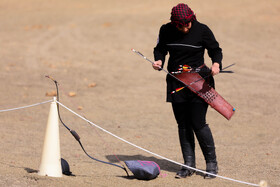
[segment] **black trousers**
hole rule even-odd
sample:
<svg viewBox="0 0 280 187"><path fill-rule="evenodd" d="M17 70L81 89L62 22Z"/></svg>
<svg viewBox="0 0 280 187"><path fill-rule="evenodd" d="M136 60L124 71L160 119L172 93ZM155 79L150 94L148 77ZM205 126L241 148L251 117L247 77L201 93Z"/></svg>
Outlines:
<svg viewBox="0 0 280 187"><path fill-rule="evenodd" d="M214 141L211 130L206 122L206 115L208 107L208 104L204 102L199 103L191 102L184 102L180 103L172 103L173 112L178 125L179 138L183 156L185 163L191 163L195 162L195 148L194 133L196 136L203 153L205 159L207 163L212 162L216 162L216 155Z"/></svg>
<svg viewBox="0 0 280 187"><path fill-rule="evenodd" d="M198 103L192 102L194 103L185 102L181 102L183 103L172 103L173 110L175 118L177 122L179 130L180 129L193 129L194 131L198 130L202 128L206 125L206 115L208 107L208 105L206 102Z"/></svg>

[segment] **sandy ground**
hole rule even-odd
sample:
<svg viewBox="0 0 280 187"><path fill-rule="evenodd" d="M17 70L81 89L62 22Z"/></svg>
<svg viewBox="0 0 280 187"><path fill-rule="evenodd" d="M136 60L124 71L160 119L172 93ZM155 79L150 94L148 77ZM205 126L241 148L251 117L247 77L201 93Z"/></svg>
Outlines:
<svg viewBox="0 0 280 187"><path fill-rule="evenodd" d="M168 22L171 8L181 1L159 0L93 0L62 0L58 1L26 0L0 0L0 70L1 95L0 110L27 105L53 99L45 94L55 90L54 84L44 76L49 74L60 83L60 102L111 132L135 144L178 162L182 161L177 132L177 127L172 113L170 104L165 102L165 73L153 71L150 64L130 51L131 47L140 51L148 57L153 58L152 50L156 43L159 27L164 23ZM280 72L279 61L280 39L279 35L280 23L280 1L276 0L207 0L189 0L189 5L196 13L198 20L208 25L213 31L223 50L224 56L223 65L237 64L231 68L235 74L221 74L216 76L217 91L238 109L232 119L228 121L212 109L209 109L207 119L214 135L217 151L220 175L257 184L262 180L266 180L270 186L280 186L279 172L280 142L279 114ZM62 118L68 126L78 132L87 151L93 156L117 164L114 153L122 160L138 159L155 161L160 165L163 175L152 181L142 181L131 177L127 178L121 169L98 163L85 156L78 144L64 127L60 125L61 156L69 162L71 170L75 176L65 176L61 178L43 177L36 174L39 168L50 103L30 108L0 113L0 186L247 186L223 179L205 180L199 174L183 180L174 180L174 175L180 167L135 148L91 126L65 109L61 109ZM196 146L197 168L204 170L205 164L199 146ZM74 97L67 96L69 92L77 93ZM91 83L96 83L96 87L88 87ZM211 61L206 55L207 65Z"/></svg>

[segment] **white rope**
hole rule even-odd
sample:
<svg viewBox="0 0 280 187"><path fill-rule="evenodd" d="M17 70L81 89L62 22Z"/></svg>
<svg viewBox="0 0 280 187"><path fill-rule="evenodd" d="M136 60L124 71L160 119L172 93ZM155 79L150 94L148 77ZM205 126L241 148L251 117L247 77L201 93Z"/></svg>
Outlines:
<svg viewBox="0 0 280 187"><path fill-rule="evenodd" d="M8 109L0 110L0 112L4 112L16 110L27 108L39 105L43 104L54 101L52 100L47 100L49 101L39 102L41 103L36 103L34 104L21 107L14 108Z"/></svg>
<svg viewBox="0 0 280 187"><path fill-rule="evenodd" d="M138 146L110 132L97 125L78 114L64 105L58 101L56 101L57 103L74 114L90 124L111 135L120 140L137 148L142 150L155 156L163 159L181 166L187 167L188 168L202 173L207 174L218 177L224 179L239 183L245 184L253 186L259 186L261 185L251 183L238 180L227 177L222 176L209 173L205 171L200 170L196 168L191 167L177 162L159 155L148 150Z"/></svg>

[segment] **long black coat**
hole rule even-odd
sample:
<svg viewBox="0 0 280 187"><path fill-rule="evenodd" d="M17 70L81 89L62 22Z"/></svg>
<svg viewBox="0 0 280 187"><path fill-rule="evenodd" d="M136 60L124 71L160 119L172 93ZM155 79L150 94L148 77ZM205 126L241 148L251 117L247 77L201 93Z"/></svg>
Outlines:
<svg viewBox="0 0 280 187"><path fill-rule="evenodd" d="M173 24L169 23L163 25L160 29L159 35L158 42L154 50L154 56L155 60L162 60L164 67L166 55L169 53L169 57L167 69L170 72L178 71L179 65L188 65L194 68L199 67L204 64L204 57L205 49L207 49L209 57L210 57L213 63L216 62L220 64L220 68L222 68L222 51L212 32L208 26L197 21L193 21L189 32L185 34L179 31ZM167 80L167 102L204 102L195 94L188 89L184 89L174 94L170 93L176 89L184 86L183 84L171 77L172 76L167 75L166 82ZM211 75L207 80L210 86L214 87L214 80ZM203 76L207 75L207 73L199 73Z"/></svg>

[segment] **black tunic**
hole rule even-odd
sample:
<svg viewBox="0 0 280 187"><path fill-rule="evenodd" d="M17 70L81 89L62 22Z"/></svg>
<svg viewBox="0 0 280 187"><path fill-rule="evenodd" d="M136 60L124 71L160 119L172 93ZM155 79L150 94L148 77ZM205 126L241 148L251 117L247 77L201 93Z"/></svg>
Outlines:
<svg viewBox="0 0 280 187"><path fill-rule="evenodd" d="M167 70L170 72L178 71L179 65L188 65L194 68L198 67L204 64L204 53L206 48L212 61L212 63L217 62L220 64L220 70L222 67L222 51L211 30L205 25L197 21L193 21L190 29L187 34L180 32L175 26L170 23L163 25L160 29L160 31L157 45L154 49L154 56L155 60L162 60L163 64L162 65L163 68L167 53L169 53L169 57ZM177 88L183 87L184 85L170 76L171 75L167 75L166 82L167 80L167 102L204 102L197 95L186 88L176 93L172 94L170 93ZM214 80L211 75L207 80L210 86L214 87ZM200 73L202 77L208 74L204 72L205 73ZM204 67L204 71L207 67Z"/></svg>

